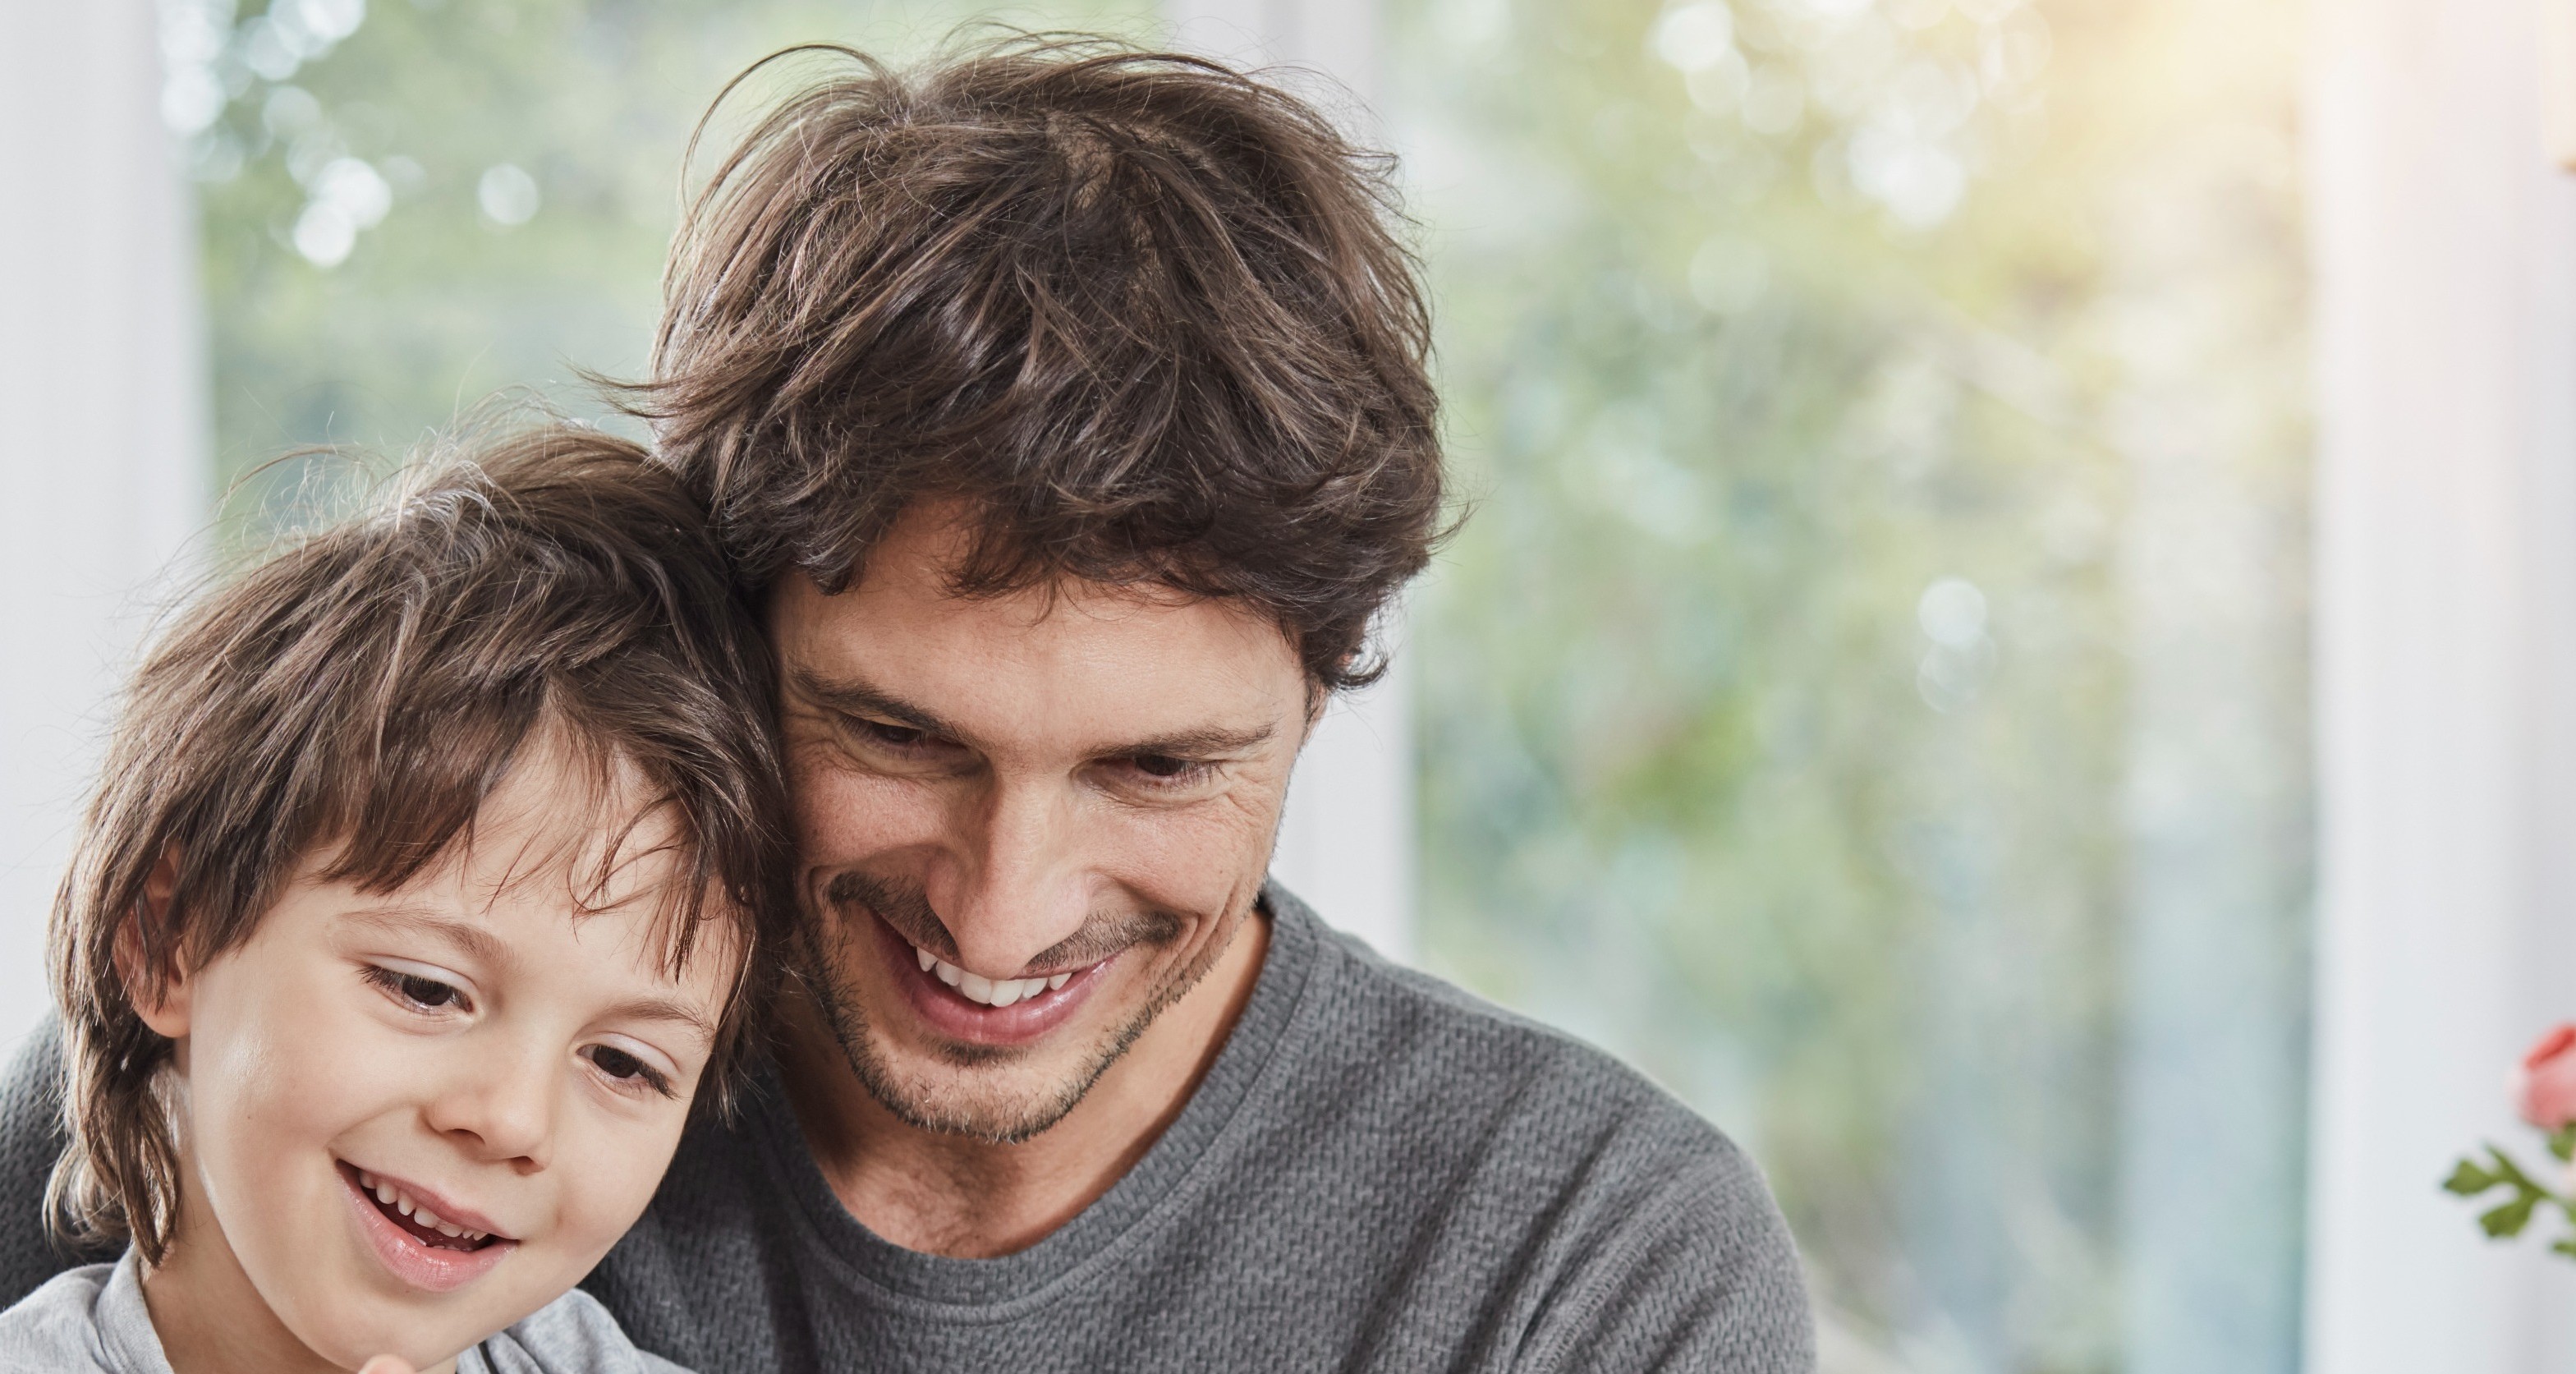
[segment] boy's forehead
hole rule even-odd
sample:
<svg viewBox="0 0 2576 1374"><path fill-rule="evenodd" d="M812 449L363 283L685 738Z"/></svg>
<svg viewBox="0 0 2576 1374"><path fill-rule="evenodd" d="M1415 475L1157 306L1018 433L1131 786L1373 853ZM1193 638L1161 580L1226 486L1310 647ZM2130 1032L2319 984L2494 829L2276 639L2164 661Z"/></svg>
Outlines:
<svg viewBox="0 0 2576 1374"><path fill-rule="evenodd" d="M722 910L720 892L694 903L679 885L696 880L684 826L674 810L648 793L635 769L617 760L595 762L554 729L531 741L444 853L395 888L366 890L348 914L363 923L421 931L479 957L498 958L522 947L543 947L542 927L612 964L633 964L667 977L676 922L692 909ZM731 933L712 921L692 933L693 943L715 940L721 948ZM325 855L309 871L328 874L334 861ZM611 945L625 947L622 958L609 956Z"/></svg>
<svg viewBox="0 0 2576 1374"><path fill-rule="evenodd" d="M588 909L608 910L652 898L684 869L686 831L676 811L648 792L632 766L619 759L596 765L551 739L517 759L445 857L451 877L498 900L508 895L543 900L558 893L576 898Z"/></svg>

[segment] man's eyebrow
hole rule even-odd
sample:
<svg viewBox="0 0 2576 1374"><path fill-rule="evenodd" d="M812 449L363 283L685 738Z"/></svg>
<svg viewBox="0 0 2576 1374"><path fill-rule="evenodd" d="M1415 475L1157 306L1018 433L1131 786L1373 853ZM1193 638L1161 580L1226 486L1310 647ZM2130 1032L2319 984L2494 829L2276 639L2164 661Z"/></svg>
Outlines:
<svg viewBox="0 0 2576 1374"><path fill-rule="evenodd" d="M795 687L802 694L838 712L872 718L952 739L962 738L963 732L932 712L863 683L826 681L807 668L799 667L790 671ZM1104 747L1098 752L1105 757L1156 755L1199 757L1248 751L1270 741L1276 728L1266 725L1236 730L1212 726L1180 731Z"/></svg>
<svg viewBox="0 0 2576 1374"><path fill-rule="evenodd" d="M500 964L508 961L507 950L497 938L477 925L418 908L398 906L378 906L349 912L345 919L387 931L426 933L442 940L472 959L488 964Z"/></svg>
<svg viewBox="0 0 2576 1374"><path fill-rule="evenodd" d="M1122 756L1162 755L1180 758L1212 756L1248 751L1269 741L1275 733L1273 726L1231 730L1219 727L1208 727L1159 736L1118 747L1109 752Z"/></svg>
<svg viewBox="0 0 2576 1374"><path fill-rule="evenodd" d="M801 665L790 672L797 691L842 714L873 717L919 731L955 738L958 732L934 713L862 683L827 681Z"/></svg>

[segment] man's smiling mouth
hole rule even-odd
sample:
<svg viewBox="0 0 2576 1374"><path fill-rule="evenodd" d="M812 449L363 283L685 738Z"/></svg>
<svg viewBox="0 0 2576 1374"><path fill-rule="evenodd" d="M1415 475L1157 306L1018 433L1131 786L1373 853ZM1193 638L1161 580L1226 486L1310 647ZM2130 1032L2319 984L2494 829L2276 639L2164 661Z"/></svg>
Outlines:
<svg viewBox="0 0 2576 1374"><path fill-rule="evenodd" d="M1104 960L1084 968L1025 978L994 980L972 973L941 959L916 944L912 948L921 971L929 974L970 1002L997 1009L1004 1008L1063 989L1072 980L1086 975L1109 961Z"/></svg>

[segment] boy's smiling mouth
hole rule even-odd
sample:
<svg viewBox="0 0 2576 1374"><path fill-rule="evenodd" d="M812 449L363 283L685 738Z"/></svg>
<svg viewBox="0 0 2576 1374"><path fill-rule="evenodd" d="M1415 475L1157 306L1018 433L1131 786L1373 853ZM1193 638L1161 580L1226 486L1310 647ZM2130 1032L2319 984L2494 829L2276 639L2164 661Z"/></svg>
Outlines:
<svg viewBox="0 0 2576 1374"><path fill-rule="evenodd" d="M376 1252L398 1277L417 1287L439 1292L450 1291L489 1271L520 1242L496 1231L486 1219L438 1198L418 1186L363 1170L344 1160L335 1163Z"/></svg>
<svg viewBox="0 0 2576 1374"><path fill-rule="evenodd" d="M378 1207L390 1220L426 1245L436 1248L471 1251L508 1238L443 1217L404 1186L345 1164L355 1174L361 1190L372 1195Z"/></svg>

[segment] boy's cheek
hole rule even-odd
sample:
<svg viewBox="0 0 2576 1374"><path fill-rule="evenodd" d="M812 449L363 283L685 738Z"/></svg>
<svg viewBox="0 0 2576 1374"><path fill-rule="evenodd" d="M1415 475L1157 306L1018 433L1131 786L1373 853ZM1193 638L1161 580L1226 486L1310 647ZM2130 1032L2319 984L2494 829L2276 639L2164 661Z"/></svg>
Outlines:
<svg viewBox="0 0 2576 1374"><path fill-rule="evenodd" d="M418 1162L457 1148L429 1125L440 1086L476 1081L475 1049L459 1038L406 1032L386 1012L382 996L334 959L211 966L189 1068L198 1170L230 1248L292 1329L328 1344L380 1340L397 1329L413 1340L452 1326L468 1342L576 1283L611 1248L647 1207L688 1119L685 1099L635 1104L595 1099L592 1087L568 1078L558 1085L549 1168L507 1181L512 1220L524 1230L522 1251L488 1277L445 1299L403 1294L362 1240L336 1160ZM442 1182L486 1174L492 1163L466 1158Z"/></svg>
<svg viewBox="0 0 2576 1374"><path fill-rule="evenodd" d="M409 1085L418 1083L417 1047L370 1014L362 999L372 993L355 979L332 980L321 969L240 970L246 977L211 977L202 981L200 1029L192 1038L191 1080L204 1091L234 1096L240 1128L275 1145L325 1148L333 1135L385 1110Z"/></svg>
<svg viewBox="0 0 2576 1374"><path fill-rule="evenodd" d="M560 1226L555 1242L562 1247L574 1269L565 1286L577 1281L631 1228L652 1200L686 1123L687 1113L684 1099L648 1116L617 1116L586 1107L570 1113L554 1170L569 1186L557 1189Z"/></svg>

